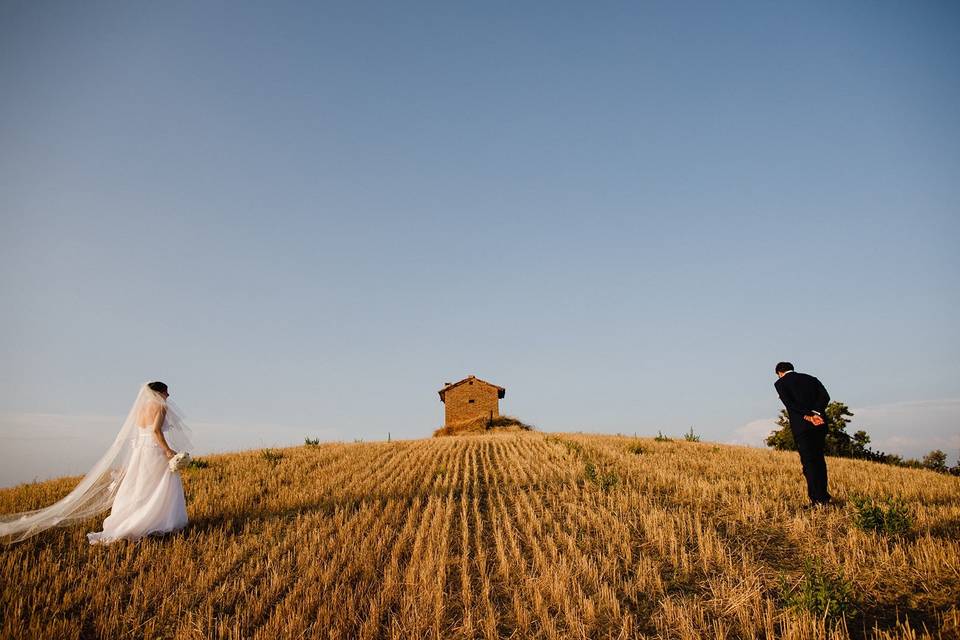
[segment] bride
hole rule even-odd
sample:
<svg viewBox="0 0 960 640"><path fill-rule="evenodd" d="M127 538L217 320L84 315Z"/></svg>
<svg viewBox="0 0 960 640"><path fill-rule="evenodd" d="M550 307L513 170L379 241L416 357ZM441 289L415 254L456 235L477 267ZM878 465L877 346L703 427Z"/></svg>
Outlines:
<svg viewBox="0 0 960 640"><path fill-rule="evenodd" d="M167 385L161 382L150 382L143 385L129 413L111 447L71 493L53 505L36 511L0 516L0 537L9 542L17 542L50 528L70 524L110 510L110 515L103 521L103 531L86 534L91 544L105 544L120 540L135 540L150 534L166 533L183 529L187 523L184 494L179 474L171 470L169 460L176 454L171 444L182 451L189 447L188 430L175 406L168 400L169 392Z"/></svg>

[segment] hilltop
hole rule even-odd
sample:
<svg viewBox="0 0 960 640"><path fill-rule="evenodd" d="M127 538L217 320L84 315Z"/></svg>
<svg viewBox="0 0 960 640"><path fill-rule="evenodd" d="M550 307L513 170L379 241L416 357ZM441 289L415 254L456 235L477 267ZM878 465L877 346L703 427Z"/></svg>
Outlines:
<svg viewBox="0 0 960 640"><path fill-rule="evenodd" d="M832 492L845 503L827 511L804 511L803 483L796 454L692 442L523 431L384 443L326 444L204 457L207 466L183 472L191 526L177 536L91 548L83 536L100 522L53 531L0 551L0 634L4 637L109 638L521 638L958 637L960 629L960 478L848 459L829 459ZM0 513L45 506L69 491L76 479L63 479L0 490Z"/></svg>
<svg viewBox="0 0 960 640"><path fill-rule="evenodd" d="M434 431L433 436L438 437L465 435L489 434L524 431L533 431L534 427L512 416L499 416L491 419L484 417L455 424L447 425Z"/></svg>

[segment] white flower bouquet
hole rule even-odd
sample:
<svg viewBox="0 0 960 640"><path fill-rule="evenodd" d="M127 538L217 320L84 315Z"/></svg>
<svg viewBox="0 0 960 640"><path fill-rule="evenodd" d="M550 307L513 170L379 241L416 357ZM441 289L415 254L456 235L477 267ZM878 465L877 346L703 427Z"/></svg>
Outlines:
<svg viewBox="0 0 960 640"><path fill-rule="evenodd" d="M175 472L187 468L191 461L189 453L184 451L176 453L173 457L169 459L169 467L171 472Z"/></svg>

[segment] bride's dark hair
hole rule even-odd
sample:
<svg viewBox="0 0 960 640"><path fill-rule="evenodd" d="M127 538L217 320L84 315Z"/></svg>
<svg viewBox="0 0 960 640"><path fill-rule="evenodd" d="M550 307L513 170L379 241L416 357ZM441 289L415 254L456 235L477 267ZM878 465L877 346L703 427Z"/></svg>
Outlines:
<svg viewBox="0 0 960 640"><path fill-rule="evenodd" d="M165 383L158 381L154 381L147 384L148 387L152 390L159 393L164 393L168 391L168 387Z"/></svg>

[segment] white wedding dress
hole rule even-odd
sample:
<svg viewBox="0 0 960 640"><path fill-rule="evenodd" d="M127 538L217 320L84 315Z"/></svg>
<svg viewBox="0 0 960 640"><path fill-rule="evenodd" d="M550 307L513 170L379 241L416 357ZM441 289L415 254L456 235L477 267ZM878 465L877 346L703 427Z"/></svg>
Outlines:
<svg viewBox="0 0 960 640"><path fill-rule="evenodd" d="M118 540L135 540L150 534L168 533L184 528L187 524L184 493L179 473L171 470L163 449L158 442L151 426L138 426L150 416L158 416L162 410L165 417L161 428L168 446L178 451L187 451L190 447L189 430L184 423L177 407L164 396L152 390L147 383L142 386L132 407L113 443L102 457L70 493L54 504L38 510L0 516L0 542L15 543L52 528L66 526L109 511L110 515L104 521L102 531L87 534L90 544L108 543Z"/></svg>
<svg viewBox="0 0 960 640"><path fill-rule="evenodd" d="M150 427L138 427L140 432L133 445L132 454L115 496L110 515L104 520L102 532L86 534L91 544L107 543L122 539L133 540L152 534L168 533L182 529L188 524L183 487L179 474L170 470L168 460Z"/></svg>

